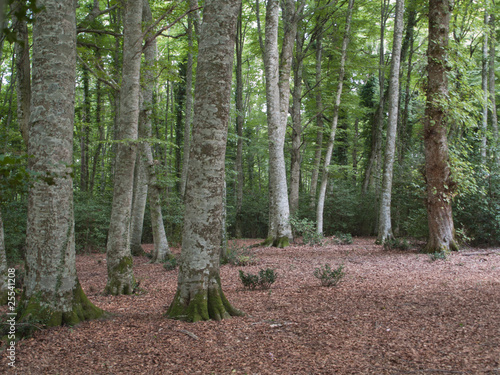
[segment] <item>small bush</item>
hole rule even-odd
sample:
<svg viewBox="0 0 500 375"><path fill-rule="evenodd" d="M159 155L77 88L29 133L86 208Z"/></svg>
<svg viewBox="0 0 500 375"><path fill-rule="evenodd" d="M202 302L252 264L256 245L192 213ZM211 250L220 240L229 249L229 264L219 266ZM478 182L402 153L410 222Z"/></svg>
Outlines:
<svg viewBox="0 0 500 375"><path fill-rule="evenodd" d="M436 252L428 254L431 261L433 262L437 260L447 260L447 253L443 251L439 252Z"/></svg>
<svg viewBox="0 0 500 375"><path fill-rule="evenodd" d="M177 258L173 256L165 260L163 264L164 269L168 271L174 270L176 269L178 265Z"/></svg>
<svg viewBox="0 0 500 375"><path fill-rule="evenodd" d="M294 233L302 235L304 244L309 245L323 245L323 236L316 231L316 224L312 221L306 218L300 219L297 217L290 218L290 223L294 232Z"/></svg>
<svg viewBox="0 0 500 375"><path fill-rule="evenodd" d="M250 251L250 247L237 247L236 242L232 242L227 248L227 252L225 257L221 257L221 264L230 264L234 266L245 266L255 264L257 260L254 254Z"/></svg>
<svg viewBox="0 0 500 375"><path fill-rule="evenodd" d="M349 233L336 232L332 240L333 244L340 245L352 244L353 243L353 239L351 234Z"/></svg>
<svg viewBox="0 0 500 375"><path fill-rule="evenodd" d="M345 275L344 268L343 264L337 268L333 270L331 269L329 264L325 264L322 268L316 268L314 272L314 276L320 280L322 286L327 287L335 286L339 284Z"/></svg>
<svg viewBox="0 0 500 375"><path fill-rule="evenodd" d="M239 269L239 276L242 283L245 288L252 290L254 290L258 288L263 289L269 289L274 282L275 282L277 277L277 273L272 269L269 268L265 269L260 269L258 276L250 273L246 273Z"/></svg>
<svg viewBox="0 0 500 375"><path fill-rule="evenodd" d="M405 251L410 249L410 245L408 241L405 239L402 240L397 238L391 238L387 240L386 240L383 245L384 250L390 250L397 249Z"/></svg>

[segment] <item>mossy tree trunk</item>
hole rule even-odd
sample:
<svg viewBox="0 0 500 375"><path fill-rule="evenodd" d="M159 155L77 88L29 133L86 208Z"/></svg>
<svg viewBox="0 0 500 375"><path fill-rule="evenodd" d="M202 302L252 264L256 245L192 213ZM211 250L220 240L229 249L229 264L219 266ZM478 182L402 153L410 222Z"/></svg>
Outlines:
<svg viewBox="0 0 500 375"><path fill-rule="evenodd" d="M225 172L225 155L230 108L231 83L237 15L240 1L226 0L206 0L205 5L199 47L195 93L193 130L185 201L185 215L177 292L167 312L167 317L191 321L195 321L212 319L219 320L242 313L232 307L222 292L219 275L219 257L221 242L221 218L222 214Z"/></svg>
<svg viewBox="0 0 500 375"><path fill-rule="evenodd" d="M428 79L426 113L424 125L425 162L425 174L427 186L427 208L429 236L425 251L429 253L457 250L452 212L452 197L455 184L452 179L449 163L447 139L446 102L448 95L447 67L446 63L447 57L448 34L451 8L448 0L429 0L429 31L428 64Z"/></svg>
<svg viewBox="0 0 500 375"><path fill-rule="evenodd" d="M7 278L8 274L7 269L6 248L5 250L4 235L3 223L2 218L0 210L0 305L6 304L8 300L8 282Z"/></svg>
<svg viewBox="0 0 500 375"><path fill-rule="evenodd" d="M110 226L108 234L107 255L108 278L105 293L115 295L132 294L135 284L132 267L133 265L130 244L130 233L133 190L133 179L137 145L129 140L137 140L138 132L140 81L140 68L142 52L142 2L129 0L125 2L123 57L122 83L120 93L120 104L118 126L119 126L117 139L122 141L117 146L114 181L113 199Z"/></svg>
<svg viewBox="0 0 500 375"><path fill-rule="evenodd" d="M31 165L33 171L42 175L48 174L52 179L39 179L29 190L26 250L26 267L25 290L19 305L20 311L17 317L19 321L37 322L50 326L65 324L75 324L83 320L96 318L102 315L103 311L92 304L86 297L77 279L75 263L75 247L73 205L73 185L70 166L73 161L73 138L76 61L76 15L75 2L71 0L44 0L37 3L43 10L36 15L33 31L33 84L28 153L32 156Z"/></svg>

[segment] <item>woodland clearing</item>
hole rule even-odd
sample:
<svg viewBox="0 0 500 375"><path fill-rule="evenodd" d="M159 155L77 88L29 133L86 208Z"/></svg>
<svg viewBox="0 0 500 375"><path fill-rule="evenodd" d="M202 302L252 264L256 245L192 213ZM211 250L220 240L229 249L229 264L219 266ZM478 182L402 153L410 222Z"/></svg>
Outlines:
<svg viewBox="0 0 500 375"><path fill-rule="evenodd" d="M8 369L5 350L1 356L0 372L28 374L500 374L500 249L468 249L450 255L447 260L432 260L415 248L407 251L385 250L371 238L354 238L354 244L342 245L305 246L296 244L284 249L257 247L252 249L256 262L245 267L221 265L221 280L226 297L233 305L246 313L245 317L194 323L166 319L163 315L174 295L177 284L177 270L167 272L161 264L150 264L147 257L134 257L134 273L141 286L136 295L106 296L102 294L106 283L106 254L98 253L77 256L77 271L83 288L91 301L111 314L107 319L84 322L74 327L58 327L36 332L33 337L16 344L16 370ZM246 290L240 282L238 270L255 273L264 268L273 268L279 277L269 290ZM341 283L334 287L322 287L312 272L327 263L333 268L343 264L346 274ZM238 246L254 244L257 240L239 241ZM143 245L147 252L153 245Z"/></svg>

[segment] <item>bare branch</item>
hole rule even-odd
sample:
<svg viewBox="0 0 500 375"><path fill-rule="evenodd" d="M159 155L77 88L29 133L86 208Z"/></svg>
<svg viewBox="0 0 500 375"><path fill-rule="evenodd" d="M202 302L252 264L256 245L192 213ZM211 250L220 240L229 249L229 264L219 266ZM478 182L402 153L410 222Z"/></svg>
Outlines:
<svg viewBox="0 0 500 375"><path fill-rule="evenodd" d="M108 78L108 80L107 80L103 78L94 71L80 56L81 55L77 55L79 61L94 75L97 79L110 87L115 90L119 92L120 90L120 86L105 72L103 68L98 65L96 65L100 72L104 73Z"/></svg>

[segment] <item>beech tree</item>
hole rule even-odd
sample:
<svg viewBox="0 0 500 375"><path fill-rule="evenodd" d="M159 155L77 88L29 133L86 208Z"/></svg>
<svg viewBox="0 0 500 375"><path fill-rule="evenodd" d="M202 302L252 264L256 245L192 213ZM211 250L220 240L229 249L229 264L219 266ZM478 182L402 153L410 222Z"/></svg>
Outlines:
<svg viewBox="0 0 500 375"><path fill-rule="evenodd" d="M142 1L136 1L128 0L125 2L123 62L122 81L120 92L120 107L118 117L119 130L115 170L112 208L107 248L107 261L108 277L105 292L112 295L129 294L133 293L135 281L133 274L130 241L130 231L133 190L133 179L137 145L134 142L138 137L139 102L140 86L140 69L143 39L141 26L142 18Z"/></svg>
<svg viewBox="0 0 500 375"><path fill-rule="evenodd" d="M191 321L207 320L211 319L218 320L243 313L233 307L225 297L221 287L219 271L219 257L221 242L221 219L223 207L225 168L225 156L230 104L232 68L239 1L227 0L207 0L204 7L203 20L201 27L195 90L193 126L185 204L185 214L177 292L167 312L167 317Z"/></svg>
<svg viewBox="0 0 500 375"><path fill-rule="evenodd" d="M389 106L389 110L384 165L379 214L378 242L383 243L387 240L393 237L392 229L391 208L392 191L393 169L395 158L397 129L399 102L399 89L400 63L402 43L403 29L404 0L397 0L395 13L395 27L393 40L392 57L389 84L389 94L388 98Z"/></svg>
<svg viewBox="0 0 500 375"><path fill-rule="evenodd" d="M50 327L65 324L75 324L83 320L96 318L102 315L103 311L92 304L87 298L80 285L76 274L75 261L75 238L73 208L73 184L70 165L72 164L75 85L76 65L76 17L75 2L71 0L42 0L38 3L43 9L36 17L33 32L33 81L28 152L32 156L31 167L38 174L50 176L51 180L43 179L35 181L29 192L29 200L26 247L26 266L25 291L20 302L21 311L17 317L19 321L25 320L42 322Z"/></svg>
<svg viewBox="0 0 500 375"><path fill-rule="evenodd" d="M454 188L456 184L453 180L449 163L447 135L447 110L446 99L448 94L447 59L448 34L451 9L451 3L447 0L429 0L429 39L427 55L428 61L427 71L428 75L426 109L424 127L425 161L425 174L427 194L426 200L429 236L425 251L429 253L457 250L452 212L452 200Z"/></svg>

